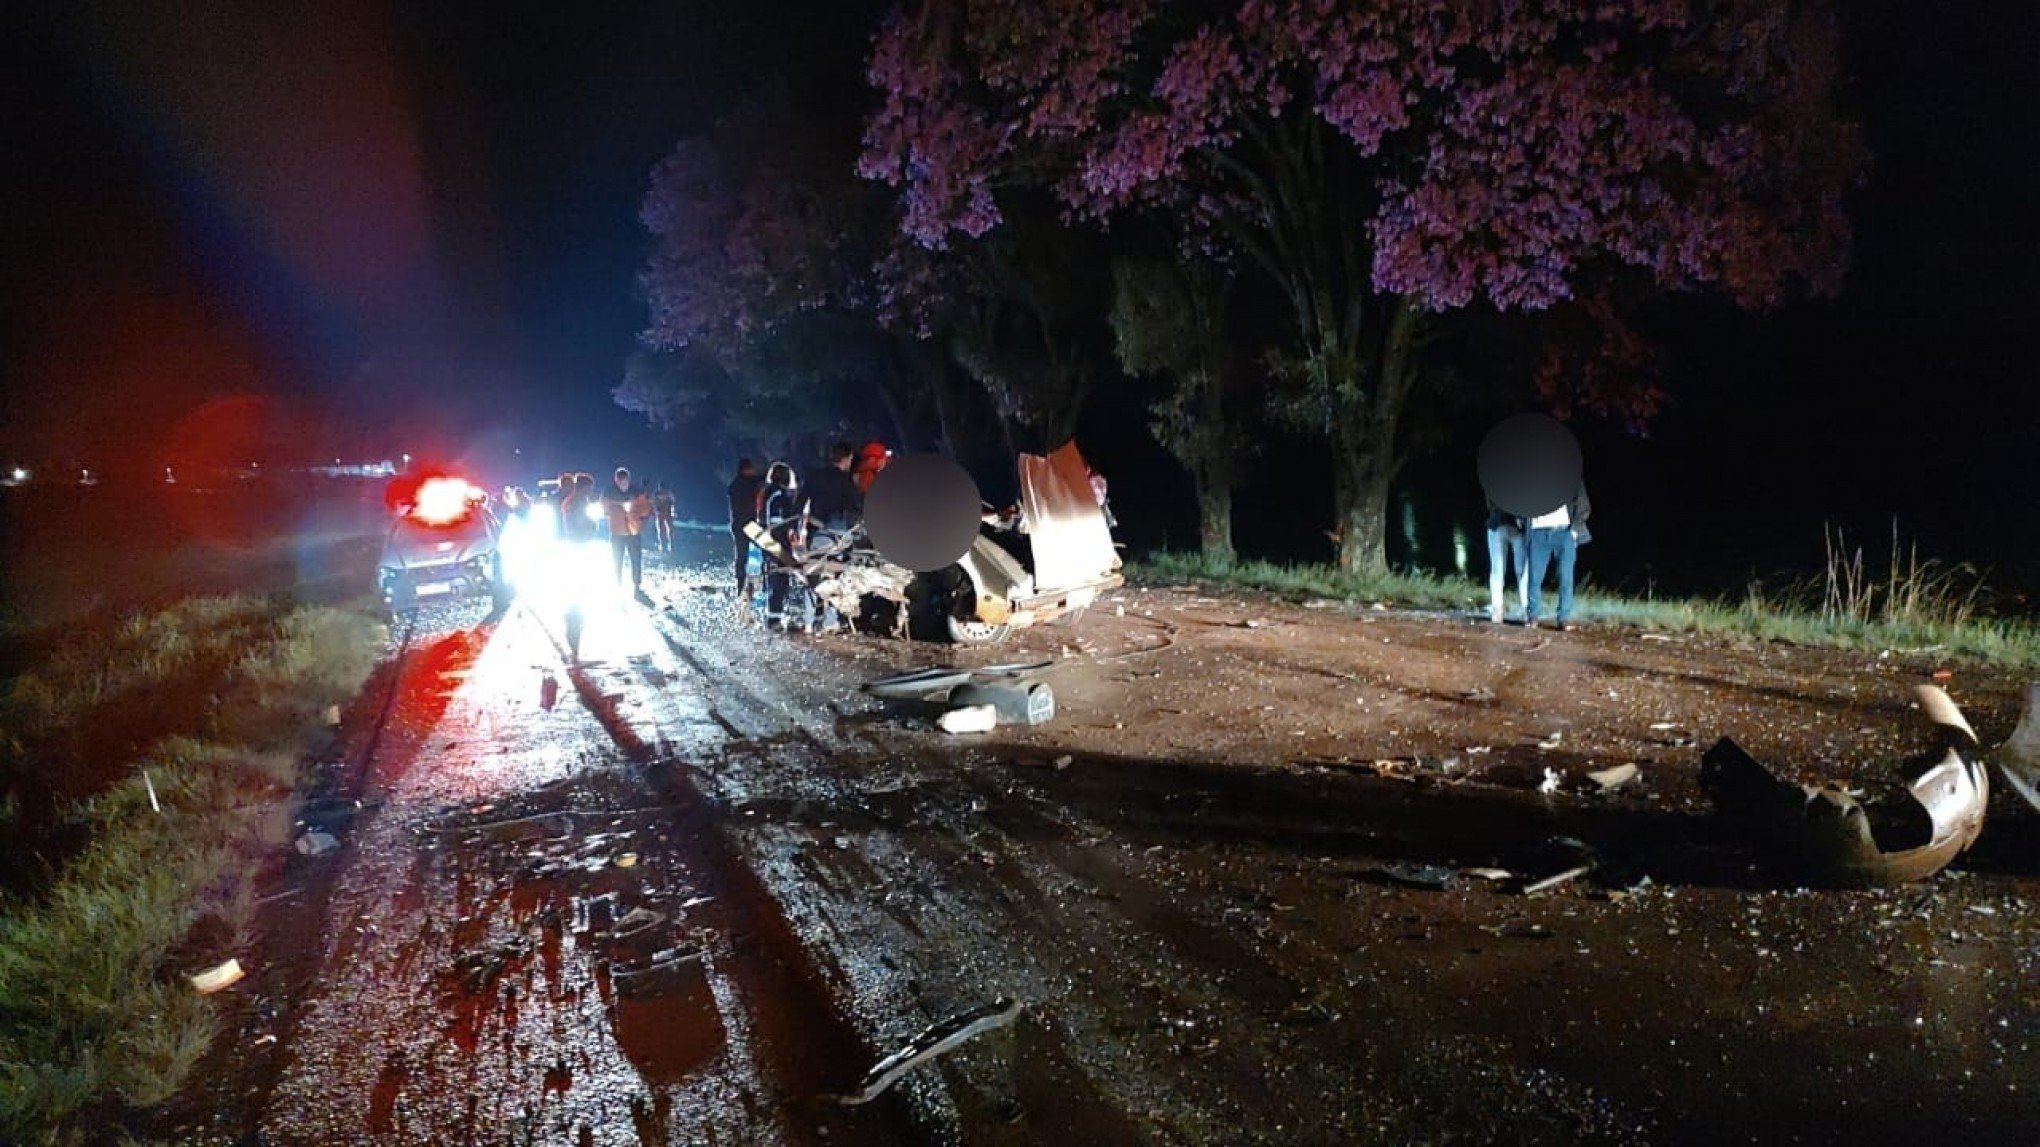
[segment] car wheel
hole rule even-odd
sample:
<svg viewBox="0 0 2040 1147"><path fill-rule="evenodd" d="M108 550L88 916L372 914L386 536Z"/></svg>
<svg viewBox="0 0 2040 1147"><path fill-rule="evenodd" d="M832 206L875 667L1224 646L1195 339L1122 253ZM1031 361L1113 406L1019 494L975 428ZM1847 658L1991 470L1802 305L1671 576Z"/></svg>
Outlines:
<svg viewBox="0 0 2040 1147"><path fill-rule="evenodd" d="M949 637L955 644L966 645L993 644L1004 641L1010 634L1011 629L1009 625L990 623L975 619L958 618L953 614L946 619Z"/></svg>

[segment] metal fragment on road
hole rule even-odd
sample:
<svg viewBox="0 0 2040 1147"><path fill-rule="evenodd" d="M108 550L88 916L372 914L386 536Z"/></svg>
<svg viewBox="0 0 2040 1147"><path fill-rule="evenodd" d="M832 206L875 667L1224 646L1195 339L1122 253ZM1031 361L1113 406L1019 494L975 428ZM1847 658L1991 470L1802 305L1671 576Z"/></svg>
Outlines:
<svg viewBox="0 0 2040 1147"><path fill-rule="evenodd" d="M1525 896L1534 896L1570 883L1592 871L1596 865L1592 863L1585 863L1570 868L1527 885L1522 890Z"/></svg>
<svg viewBox="0 0 2040 1147"><path fill-rule="evenodd" d="M889 1089L905 1073L957 1047L980 1034L1010 1025L1020 1014L1022 1006L1018 999L1002 998L982 1007L965 1012L930 1026L898 1050L877 1062L862 1079L856 1092L833 1097L838 1104L853 1106L868 1103Z"/></svg>

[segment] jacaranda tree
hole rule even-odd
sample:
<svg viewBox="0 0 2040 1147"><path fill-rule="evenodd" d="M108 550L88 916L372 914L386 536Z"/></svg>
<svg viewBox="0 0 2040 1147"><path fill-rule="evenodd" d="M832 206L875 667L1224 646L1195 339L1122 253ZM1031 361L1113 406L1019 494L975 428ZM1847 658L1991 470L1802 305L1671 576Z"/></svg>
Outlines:
<svg viewBox="0 0 2040 1147"><path fill-rule="evenodd" d="M1331 439L1341 565L1381 569L1388 487L1408 453L1405 416L1422 377L1420 351L1439 314L1474 305L1534 312L1604 291L1717 289L1745 307L1772 307L1798 292L1832 292L1843 274L1850 233L1840 203L1861 164L1854 129L1835 111L1835 28L1820 4L1777 0L918 0L888 17L868 66L883 103L867 122L859 172L898 190L902 233L934 253L999 229L1012 195L1050 188L1073 218L1107 223L1130 213L1157 213L1209 255L1258 269L1281 295L1294 327L1291 413Z"/></svg>
<svg viewBox="0 0 2040 1147"><path fill-rule="evenodd" d="M878 322L872 263L891 242L883 207L853 175L855 123L838 132L782 95L767 94L748 101L709 132L684 140L654 168L641 215L652 242L641 278L650 321L640 340L654 353L634 355L613 395L620 404L665 425L711 411L728 437L741 444L818 440L841 433L866 436L879 416L903 447L918 436L927 400L917 352Z"/></svg>

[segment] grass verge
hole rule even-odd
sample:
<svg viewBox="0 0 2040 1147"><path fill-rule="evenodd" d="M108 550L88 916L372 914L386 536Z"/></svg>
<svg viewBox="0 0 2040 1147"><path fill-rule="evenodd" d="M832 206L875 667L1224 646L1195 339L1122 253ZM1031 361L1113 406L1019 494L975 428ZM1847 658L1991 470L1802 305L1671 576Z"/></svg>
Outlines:
<svg viewBox="0 0 2040 1147"><path fill-rule="evenodd" d="M1934 652L2018 670L2040 669L2040 628L2027 621L1988 617L1979 610L1980 579L1894 549L1893 568L1880 579L1864 575L1859 557L1846 562L1831 558L1826 576L1808 583L1770 590L1753 585L1739 598L1661 600L1627 597L1582 588L1576 599L1580 621L1619 624L1650 630L1785 641L1800 645L1879 651ZM1485 611L1488 587L1465 579L1418 572L1350 573L1325 565L1287 565L1253 560L1216 565L1196 555L1160 554L1128 568L1133 581L1149 584L1189 581L1272 592L1291 597L1386 603L1425 609Z"/></svg>
<svg viewBox="0 0 2040 1147"><path fill-rule="evenodd" d="M31 833L16 825L17 848L35 846L41 865L0 897L0 1142L65 1142L92 1120L165 1101L202 1056L216 1031L213 1000L197 993L184 977L245 945L255 916L255 879L263 856L289 840L304 756L324 733L322 714L357 693L381 652L382 628L367 612L231 597L198 599L71 637L36 668L15 678L0 705L11 782L19 789L45 784L65 792ZM149 743L112 767L89 756L100 744L131 743L141 736ZM111 729L81 735L80 722L105 724Z"/></svg>

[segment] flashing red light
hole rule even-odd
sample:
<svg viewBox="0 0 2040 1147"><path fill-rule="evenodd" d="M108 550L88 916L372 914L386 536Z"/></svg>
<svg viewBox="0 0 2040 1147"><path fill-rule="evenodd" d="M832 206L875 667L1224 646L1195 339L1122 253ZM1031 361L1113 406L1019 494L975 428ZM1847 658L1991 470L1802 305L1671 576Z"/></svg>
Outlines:
<svg viewBox="0 0 2040 1147"><path fill-rule="evenodd" d="M448 525L461 520L470 514L473 506L483 500L485 494L463 478L435 476L420 483L407 510L408 515L425 524L439 526Z"/></svg>

